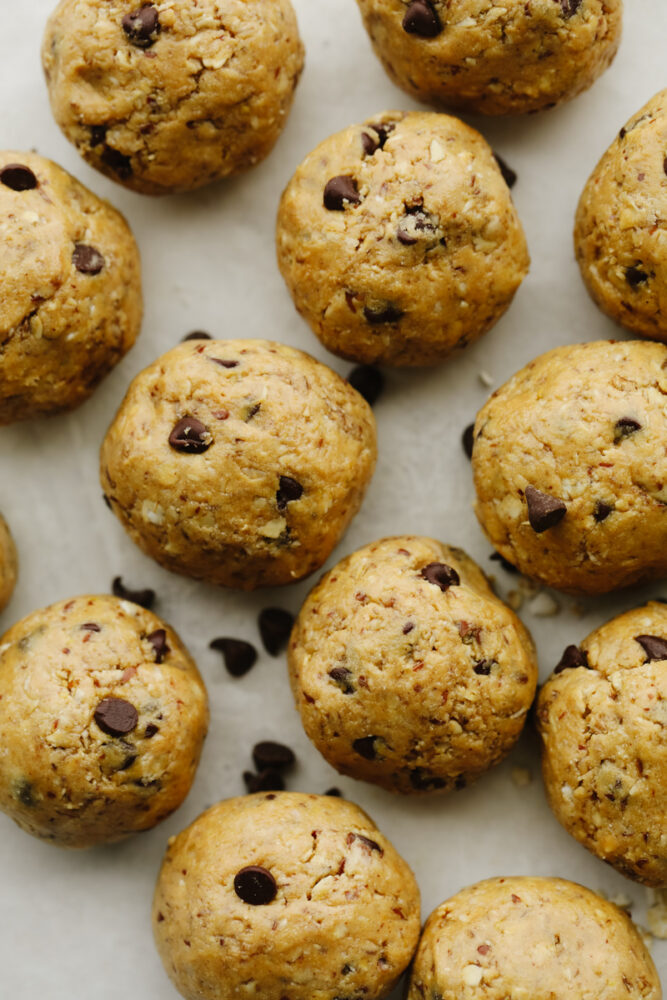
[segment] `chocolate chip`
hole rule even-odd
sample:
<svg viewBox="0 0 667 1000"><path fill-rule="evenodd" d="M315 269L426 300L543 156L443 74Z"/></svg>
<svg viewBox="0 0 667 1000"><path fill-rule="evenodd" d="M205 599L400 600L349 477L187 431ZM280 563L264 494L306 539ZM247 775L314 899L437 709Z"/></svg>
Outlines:
<svg viewBox="0 0 667 1000"><path fill-rule="evenodd" d="M663 169L665 174L667 175L667 156L666 156L663 163Z"/></svg>
<svg viewBox="0 0 667 1000"><path fill-rule="evenodd" d="M409 777L412 787L419 791L426 791L444 788L446 783L442 778L436 777L430 774L421 768L415 768L410 771Z"/></svg>
<svg viewBox="0 0 667 1000"><path fill-rule="evenodd" d="M274 769L279 771L293 766L295 762L295 756L291 748L283 744L272 741L262 741L255 745L252 752L252 756L256 767L259 772L266 769Z"/></svg>
<svg viewBox="0 0 667 1000"><path fill-rule="evenodd" d="M328 672L328 675L337 686L341 689L342 693L346 695L352 694L356 691L354 684L351 683L352 673L348 668L342 667L336 667Z"/></svg>
<svg viewBox="0 0 667 1000"><path fill-rule="evenodd" d="M367 760L372 761L377 758L376 747L377 736L368 736L354 740L352 745L355 752Z"/></svg>
<svg viewBox="0 0 667 1000"><path fill-rule="evenodd" d="M127 734L135 729L138 721L138 713L136 708L126 700L114 697L107 697L100 702L94 712L94 719L101 730L111 736L119 736Z"/></svg>
<svg viewBox="0 0 667 1000"><path fill-rule="evenodd" d="M248 771L244 772L243 777L248 793L253 794L260 792L273 791L282 791L285 787L284 779L278 770L271 768L264 769L258 774Z"/></svg>
<svg viewBox="0 0 667 1000"><path fill-rule="evenodd" d="M152 645L155 656L155 662L159 664L162 663L166 655L170 652L170 648L167 644L166 639L166 630L161 628L156 630L147 636L147 641Z"/></svg>
<svg viewBox="0 0 667 1000"><path fill-rule="evenodd" d="M359 365L350 371L347 381L367 402L372 407L382 393L384 386L384 376L378 369L370 365Z"/></svg>
<svg viewBox="0 0 667 1000"><path fill-rule="evenodd" d="M187 334L182 338L182 342L192 341L197 340L211 340L212 338L210 334L204 331L195 330Z"/></svg>
<svg viewBox="0 0 667 1000"><path fill-rule="evenodd" d="M474 445L474 424L469 424L464 430L462 436L462 445L465 453L470 460L472 457Z"/></svg>
<svg viewBox="0 0 667 1000"><path fill-rule="evenodd" d="M567 646L559 662L554 669L553 673L558 674L567 669L580 668L580 667L589 668L589 665L587 653L576 645L572 644Z"/></svg>
<svg viewBox="0 0 667 1000"><path fill-rule="evenodd" d="M613 506L603 501L598 500L595 504L593 514L594 520L599 523L603 521L613 512L614 508Z"/></svg>
<svg viewBox="0 0 667 1000"><path fill-rule="evenodd" d="M0 170L0 182L5 186L17 192L35 189L38 185L38 181L36 176L30 168L20 164L13 163L7 165Z"/></svg>
<svg viewBox="0 0 667 1000"><path fill-rule="evenodd" d="M372 155L380 146L379 140L365 131L362 131L361 136L362 147L365 154L368 155Z"/></svg>
<svg viewBox="0 0 667 1000"><path fill-rule="evenodd" d="M226 359L222 359L214 357L208 356L209 360L218 365L227 369L231 369L236 367L240 364L238 360Z"/></svg>
<svg viewBox="0 0 667 1000"><path fill-rule="evenodd" d="M220 637L210 642L209 647L222 653L225 666L230 675L234 677L240 677L248 673L255 663L257 658L257 652L254 646L248 642L234 638Z"/></svg>
<svg viewBox="0 0 667 1000"><path fill-rule="evenodd" d="M21 804L29 808L33 807L36 803L34 795L33 784L26 779L19 779L15 785L15 796Z"/></svg>
<svg viewBox="0 0 667 1000"><path fill-rule="evenodd" d="M130 157L107 145L105 145L100 158L101 162L111 170L121 179L128 179L133 174Z"/></svg>
<svg viewBox="0 0 667 1000"><path fill-rule="evenodd" d="M151 47L155 42L161 30L157 8L151 4L146 4L125 15L122 20L122 27L130 43L136 47L144 49Z"/></svg>
<svg viewBox="0 0 667 1000"><path fill-rule="evenodd" d="M563 15L566 19L570 18L577 12L583 1L584 0L556 0L556 2L560 2L561 8Z"/></svg>
<svg viewBox="0 0 667 1000"><path fill-rule="evenodd" d="M623 417L616 421L614 428L614 441L616 443L629 436L642 428L642 426L636 419L629 417Z"/></svg>
<svg viewBox="0 0 667 1000"><path fill-rule="evenodd" d="M416 35L425 38L433 38L440 34L443 30L441 21L437 12L429 0L411 0L404 16L402 23L403 30L407 33Z"/></svg>
<svg viewBox="0 0 667 1000"><path fill-rule="evenodd" d="M331 211L344 211L348 204L358 204L362 201L358 191L357 183L353 176L346 175L340 175L329 180L324 188L323 203L325 208Z"/></svg>
<svg viewBox="0 0 667 1000"><path fill-rule="evenodd" d="M191 416L186 416L179 420L170 433L168 441L171 447L176 451L189 454L200 454L206 452L213 442L212 436L209 430L202 422Z"/></svg>
<svg viewBox="0 0 667 1000"><path fill-rule="evenodd" d="M303 487L298 481L291 477L287 476L280 476L279 481L279 488L276 494L276 499L278 510L283 512L287 507L288 503L299 500L303 494Z"/></svg>
<svg viewBox="0 0 667 1000"><path fill-rule="evenodd" d="M649 662L667 660L667 639L661 637L649 635L639 635L634 637L636 641L640 644L646 653L648 658L645 662Z"/></svg>
<svg viewBox="0 0 667 1000"><path fill-rule="evenodd" d="M374 325L397 322L403 317L404 312L396 306L390 303L387 303L379 306L364 306L363 313L365 318L369 324Z"/></svg>
<svg viewBox="0 0 667 1000"><path fill-rule="evenodd" d="M437 562L434 562L429 564L421 570L420 576L431 584L438 586L445 593L451 586L458 586L460 583L460 578L457 572L451 567L445 564Z"/></svg>
<svg viewBox="0 0 667 1000"><path fill-rule="evenodd" d="M476 662L473 668L474 672L479 675L484 676L490 675L492 667L496 664L496 661L489 659L483 659L483 660Z"/></svg>
<svg viewBox="0 0 667 1000"><path fill-rule="evenodd" d="M234 878L234 888L237 895L243 901L254 906L270 904L277 895L277 884L275 878L266 868L258 866L247 866L239 871Z"/></svg>
<svg viewBox="0 0 667 1000"><path fill-rule="evenodd" d="M376 123L368 124L365 128L373 130L376 135L371 135L368 131L363 131L361 136L362 146L366 155L373 155L377 150L383 148L389 136L396 129L396 124L392 122L386 123Z"/></svg>
<svg viewBox="0 0 667 1000"><path fill-rule="evenodd" d="M414 628L415 627L413 622L408 622L403 626L402 633L404 635L406 635L410 633Z"/></svg>
<svg viewBox="0 0 667 1000"><path fill-rule="evenodd" d="M144 733L144 738L150 739L158 733L159 729L157 725L153 723L149 723L146 727Z"/></svg>
<svg viewBox="0 0 667 1000"><path fill-rule="evenodd" d="M153 607L156 597L155 591L149 588L136 590L128 588L124 585L120 576L113 578L112 587L112 593L119 598L139 605L149 610Z"/></svg>
<svg viewBox="0 0 667 1000"><path fill-rule="evenodd" d="M101 627L99 624L92 622L81 624L80 628L87 631L92 632L98 633L101 631Z"/></svg>
<svg viewBox="0 0 667 1000"><path fill-rule="evenodd" d="M400 243L406 246L416 245L422 235L431 236L436 233L438 225L437 217L424 211L421 206L407 209L403 220L397 230L397 238Z"/></svg>
<svg viewBox="0 0 667 1000"><path fill-rule="evenodd" d="M566 514L567 508L564 502L541 491L531 486L526 486L525 495L528 508L528 519L533 530L537 533L541 533L558 524Z"/></svg>
<svg viewBox="0 0 667 1000"><path fill-rule="evenodd" d="M648 274L640 268L634 266L626 268L625 275L626 280L629 285L634 288L648 280Z"/></svg>
<svg viewBox="0 0 667 1000"><path fill-rule="evenodd" d="M105 265L105 260L101 253L95 248L89 245L83 244L76 244L72 257L72 261L76 269L81 273L91 275L98 275Z"/></svg>
<svg viewBox="0 0 667 1000"><path fill-rule="evenodd" d="M494 552L489 557L491 560L499 562L502 568L508 573L513 574L517 574L518 572L517 568L498 552Z"/></svg>
<svg viewBox="0 0 667 1000"><path fill-rule="evenodd" d="M352 845L355 841L360 843L363 847L367 849L369 853L376 852L383 856L384 852L383 848L375 841L363 835L356 833L349 833L346 839L348 845Z"/></svg>
<svg viewBox="0 0 667 1000"><path fill-rule="evenodd" d="M517 180L517 173L511 168L508 165L500 155L494 152L493 154L502 176L505 182L510 189L513 188Z"/></svg>
<svg viewBox="0 0 667 1000"><path fill-rule="evenodd" d="M90 129L90 146L93 148L104 143L108 129L108 126L104 125L94 125L89 127Z"/></svg>
<svg viewBox="0 0 667 1000"><path fill-rule="evenodd" d="M342 797L342 791L336 787L331 787L323 793L324 796L333 797Z"/></svg>
<svg viewBox="0 0 667 1000"><path fill-rule="evenodd" d="M273 656L277 656L281 653L288 641L294 621L294 616L289 612L281 608L271 607L262 610L259 615L258 624L261 638L266 651Z"/></svg>

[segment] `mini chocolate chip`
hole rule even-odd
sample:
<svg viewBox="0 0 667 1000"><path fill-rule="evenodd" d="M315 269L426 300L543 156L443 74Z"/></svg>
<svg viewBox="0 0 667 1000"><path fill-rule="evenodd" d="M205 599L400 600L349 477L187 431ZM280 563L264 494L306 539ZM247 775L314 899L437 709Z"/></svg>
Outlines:
<svg viewBox="0 0 667 1000"><path fill-rule="evenodd" d="M414 628L415 627L413 622L407 622L403 627L402 631L403 635L406 635L410 633Z"/></svg>
<svg viewBox="0 0 667 1000"><path fill-rule="evenodd" d="M254 646L248 642L233 638L221 637L211 641L208 647L222 653L225 666L230 675L234 677L240 677L248 673L255 663L257 658L257 652Z"/></svg>
<svg viewBox="0 0 667 1000"><path fill-rule="evenodd" d="M261 403L254 403L249 409L245 417L245 422L248 422L254 418L261 408Z"/></svg>
<svg viewBox="0 0 667 1000"><path fill-rule="evenodd" d="M510 189L513 188L517 180L517 173L511 168L508 165L500 155L494 152L493 155L503 178Z"/></svg>
<svg viewBox="0 0 667 1000"><path fill-rule="evenodd" d="M197 340L211 340L212 338L210 334L204 331L195 330L187 334L182 338L182 342L192 341Z"/></svg>
<svg viewBox="0 0 667 1000"><path fill-rule="evenodd" d="M451 567L445 564L437 562L434 562L429 564L421 570L420 576L431 584L438 586L445 593L451 586L458 586L460 583L460 578L457 572Z"/></svg>
<svg viewBox="0 0 667 1000"><path fill-rule="evenodd" d="M374 325L397 322L403 317L404 312L396 306L390 303L379 306L364 306L363 313L365 318L369 324Z"/></svg>
<svg viewBox="0 0 667 1000"><path fill-rule="evenodd" d="M559 662L554 669L553 673L558 674L567 669L579 668L582 667L589 668L588 656L586 652L575 645L573 644L567 646Z"/></svg>
<svg viewBox="0 0 667 1000"><path fill-rule="evenodd" d="M36 804L33 789L33 784L26 779L21 779L15 783L15 796L21 804L29 808L33 807Z"/></svg>
<svg viewBox="0 0 667 1000"><path fill-rule="evenodd" d="M166 639L166 633L165 629L159 628L147 636L147 641L152 645L155 656L155 662L158 664L162 663L166 655L170 652L170 648L167 644Z"/></svg>
<svg viewBox="0 0 667 1000"><path fill-rule="evenodd" d="M7 165L0 170L0 182L5 186L17 192L21 192L34 189L38 186L38 181L36 176L30 168L20 164L13 163Z"/></svg>
<svg viewBox="0 0 667 1000"><path fill-rule="evenodd" d="M410 783L415 790L424 791L439 789L445 787L446 783L442 778L433 776L423 769L418 767L411 770L409 776Z"/></svg>
<svg viewBox="0 0 667 1000"><path fill-rule="evenodd" d="M136 47L144 49L151 47L155 42L161 29L157 8L151 4L145 4L132 12L125 15L122 20L122 27L129 41Z"/></svg>
<svg viewBox="0 0 667 1000"><path fill-rule="evenodd" d="M126 179L133 175L130 157L107 145L105 145L100 158L101 162L111 170L121 179Z"/></svg>
<svg viewBox="0 0 667 1000"><path fill-rule="evenodd" d="M283 744L272 741L262 741L255 745L252 752L252 757L258 772L267 769L274 769L279 771L290 767L294 765L296 759L294 753L291 748Z"/></svg>
<svg viewBox="0 0 667 1000"><path fill-rule="evenodd" d="M464 430L462 436L462 445L465 453L470 460L472 457L474 445L474 424L469 424Z"/></svg>
<svg viewBox="0 0 667 1000"><path fill-rule="evenodd" d="M635 419L630 417L623 417L616 421L614 428L614 441L616 443L629 436L637 431L642 429L642 425Z"/></svg>
<svg viewBox="0 0 667 1000"><path fill-rule="evenodd" d="M384 855L384 850L377 842L363 835L356 833L350 833L347 837L347 844L350 845L356 841L360 842L362 846L366 848L370 853L375 852L379 853L381 856Z"/></svg>
<svg viewBox="0 0 667 1000"><path fill-rule="evenodd" d="M105 260L101 253L95 248L89 245L76 243L72 257L72 261L76 269L81 273L91 275L98 275L105 265Z"/></svg>
<svg viewBox="0 0 667 1000"><path fill-rule="evenodd" d="M283 512L287 507L288 503L299 500L303 494L303 487L298 481L291 477L281 475L279 479L279 488L276 494L276 499L278 510Z"/></svg>
<svg viewBox="0 0 667 1000"><path fill-rule="evenodd" d="M406 215L397 230L397 238L400 243L406 246L411 246L418 243L421 235L431 236L436 233L439 221L437 217L423 210L422 204L411 207L406 207Z"/></svg>
<svg viewBox="0 0 667 1000"><path fill-rule="evenodd" d="M667 639L658 636L648 635L639 635L634 637L636 641L640 644L646 653L648 658L645 662L649 662L667 660Z"/></svg>
<svg viewBox="0 0 667 1000"><path fill-rule="evenodd" d="M666 156L663 163L663 169L665 174L667 175L667 156Z"/></svg>
<svg viewBox="0 0 667 1000"><path fill-rule="evenodd" d="M441 21L437 12L429 0L411 0L403 17L402 26L404 32L426 38L433 38L440 34L443 30Z"/></svg>
<svg viewBox="0 0 667 1000"><path fill-rule="evenodd" d="M324 188L323 203L325 208L331 211L344 211L348 204L358 204L362 201L358 191L357 183L353 176L346 175L340 175L329 180Z"/></svg>
<svg viewBox="0 0 667 1000"><path fill-rule="evenodd" d="M577 12L583 1L584 0L556 0L556 2L560 2L561 9L564 17L567 19L571 18Z"/></svg>
<svg viewBox="0 0 667 1000"><path fill-rule="evenodd" d="M234 888L237 895L241 900L253 906L266 905L272 902L277 894L277 884L275 878L266 868L259 866L247 866L239 871L234 878Z"/></svg>
<svg viewBox="0 0 667 1000"><path fill-rule="evenodd" d="M336 787L331 787L323 793L324 796L333 797L342 797L342 791Z"/></svg>
<svg viewBox="0 0 667 1000"><path fill-rule="evenodd" d="M608 503L598 500L595 504L593 512L594 520L599 523L605 520L613 511L614 507Z"/></svg>
<svg viewBox="0 0 667 1000"><path fill-rule="evenodd" d="M120 576L116 576L112 582L112 593L119 598L140 605L149 611L154 604L156 597L155 591L149 588L136 590L128 588L124 585Z"/></svg>
<svg viewBox="0 0 667 1000"><path fill-rule="evenodd" d="M289 612L281 608L269 607L259 613L258 624L261 638L266 651L273 656L278 656L282 651L287 643L294 621L294 616Z"/></svg>
<svg viewBox="0 0 667 1000"><path fill-rule="evenodd" d="M275 791L280 791L284 790L285 786L284 780L279 771L273 768L265 768L257 774L247 771L243 773L243 779L249 794L254 794L258 792Z"/></svg>
<svg viewBox="0 0 667 1000"><path fill-rule="evenodd" d="M558 498L553 497L531 486L527 486L525 490L525 497L527 502L529 523L536 533L541 533L558 524L566 514L567 508L564 502Z"/></svg>
<svg viewBox="0 0 667 1000"><path fill-rule="evenodd" d="M101 631L101 627L99 624L92 622L81 624L80 628L87 631L92 632L98 633Z"/></svg>
<svg viewBox="0 0 667 1000"><path fill-rule="evenodd" d="M94 712L94 719L101 730L111 736L119 736L127 734L135 729L138 721L138 713L134 705L123 699L114 697L107 697L100 702Z"/></svg>
<svg viewBox="0 0 667 1000"><path fill-rule="evenodd" d="M189 454L200 454L206 452L213 442L212 436L209 430L202 422L191 416L187 416L180 419L173 428L168 439L170 446L176 451Z"/></svg>
<svg viewBox="0 0 667 1000"><path fill-rule="evenodd" d="M473 668L475 673L482 676L489 676L492 668L496 661L489 659L483 659L483 660L476 662Z"/></svg>
<svg viewBox="0 0 667 1000"><path fill-rule="evenodd" d="M626 268L625 275L626 280L629 285L634 288L648 280L648 274L640 268L634 266Z"/></svg>
<svg viewBox="0 0 667 1000"><path fill-rule="evenodd" d="M511 574L517 574L518 572L517 568L498 552L495 552L490 555L490 560L499 562L503 570Z"/></svg>
<svg viewBox="0 0 667 1000"><path fill-rule="evenodd" d="M377 736L368 736L354 740L352 745L355 752L367 760L372 761L377 758L376 745Z"/></svg>
<svg viewBox="0 0 667 1000"><path fill-rule="evenodd" d="M619 140L623 140L627 134L627 130L624 125L620 130L618 134L618 136Z"/></svg>
<svg viewBox="0 0 667 1000"><path fill-rule="evenodd" d="M350 371L347 380L350 385L363 397L370 406L373 406L382 393L384 386L384 377L380 370L373 366L369 365L359 365Z"/></svg>
<svg viewBox="0 0 667 1000"><path fill-rule="evenodd" d="M227 369L231 369L236 367L239 365L239 361L230 359L222 359L215 357L208 356L209 360L218 365Z"/></svg>
<svg viewBox="0 0 667 1000"><path fill-rule="evenodd" d="M108 129L108 126L104 125L94 125L89 127L90 129L90 146L95 147L104 143Z"/></svg>
<svg viewBox="0 0 667 1000"><path fill-rule="evenodd" d="M371 155L379 149L383 148L389 136L396 128L396 124L392 122L386 123L369 123L366 128L371 129L376 133L377 139L366 131L362 132L362 145L366 155Z"/></svg>
<svg viewBox="0 0 667 1000"><path fill-rule="evenodd" d="M146 727L144 733L144 738L150 739L158 733L159 729L157 725L153 723L149 723Z"/></svg>
<svg viewBox="0 0 667 1000"><path fill-rule="evenodd" d="M347 695L355 693L355 686L351 683L352 671L344 667L336 667L328 672L328 675L341 690L343 694Z"/></svg>
<svg viewBox="0 0 667 1000"><path fill-rule="evenodd" d="M362 131L361 136L361 141L363 150L366 155L372 155L380 146L379 139L371 135L366 131Z"/></svg>

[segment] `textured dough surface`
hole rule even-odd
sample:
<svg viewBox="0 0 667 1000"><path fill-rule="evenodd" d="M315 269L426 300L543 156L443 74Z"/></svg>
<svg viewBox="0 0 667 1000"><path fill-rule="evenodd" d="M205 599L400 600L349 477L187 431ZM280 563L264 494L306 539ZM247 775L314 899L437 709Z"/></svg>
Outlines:
<svg viewBox="0 0 667 1000"><path fill-rule="evenodd" d="M538 705L538 722L543 744L543 772L549 802L561 824L585 847L629 877L653 887L667 887L667 790L664 783L667 764L667 606L653 602L618 616L593 632L580 645L588 664L555 672L541 690ZM635 637L648 635L663 639L663 657L651 658Z"/></svg>
<svg viewBox="0 0 667 1000"><path fill-rule="evenodd" d="M505 313L530 264L524 235L508 189L491 150L481 135L454 117L434 113L388 111L327 138L303 161L282 196L277 223L278 263L297 308L329 351L354 360L399 365L424 365L436 362L481 336ZM354 178L360 203L345 202L342 210L328 210L324 203L325 186L336 177Z"/></svg>
<svg viewBox="0 0 667 1000"><path fill-rule="evenodd" d="M501 3L488 0L427 0L431 10L435 12L442 29L435 37L424 37L404 31L402 22L410 6L406 0L357 0L375 51L393 82L421 101L492 115L517 114L542 110L572 98L587 88L606 70L616 54L621 35L623 0L505 0Z"/></svg>
<svg viewBox="0 0 667 1000"><path fill-rule="evenodd" d="M459 1000L470 997L482 1000L611 1000L661 1000L662 992L655 966L630 918L616 906L578 884L556 878L514 877L490 879L464 889L434 911L426 923L412 972L408 1000Z"/></svg>
<svg viewBox="0 0 667 1000"><path fill-rule="evenodd" d="M401 535L368 545L337 564L315 587L301 609L289 644L288 659L294 697L308 735L328 761L342 773L380 784L389 790L410 793L444 790L464 786L506 755L520 735L535 692L538 671L532 641L517 616L494 595L479 567L461 551L428 538ZM445 590L423 578L421 570L436 562L456 571L461 582Z"/></svg>
<svg viewBox="0 0 667 1000"><path fill-rule="evenodd" d="M30 834L65 847L85 847L116 841L134 832L150 829L181 805L193 781L207 727L208 715L206 690L195 665L175 632L155 615L137 605L108 596L81 596L32 613L8 630L0 640L0 808ZM114 736L100 727L96 717L101 702L110 698L130 703L139 715L132 731ZM159 655L149 637L164 629L167 648Z"/></svg>
<svg viewBox="0 0 667 1000"><path fill-rule="evenodd" d="M7 605L14 590L18 573L18 560L16 548L8 526L0 513L0 611Z"/></svg>
<svg viewBox="0 0 667 1000"><path fill-rule="evenodd" d="M359 507L376 463L376 436L374 416L365 400L335 372L298 350L263 340L187 342L168 352L135 378L102 444L101 481L113 509L136 543L167 568L218 584L248 589L292 582L311 573L326 560ZM173 428L184 417L196 417L206 428L208 447L201 455L176 451L168 442ZM287 500L281 496L283 476L302 489L300 497Z"/></svg>
<svg viewBox="0 0 667 1000"><path fill-rule="evenodd" d="M667 342L667 185L667 88L659 93L628 121L595 168L584 189L577 210L574 238L576 254L586 286L597 305L609 316L634 333Z"/></svg>
<svg viewBox="0 0 667 1000"><path fill-rule="evenodd" d="M135 191L152 195L189 190L253 166L271 151L285 124L303 63L303 49L290 0L161 0L153 5L161 26L147 49L133 44L123 29L123 18L145 5L129 0L62 0L48 22L41 54L54 116L65 134L92 166Z"/></svg>
<svg viewBox="0 0 667 1000"><path fill-rule="evenodd" d="M132 346L140 330L142 303L139 253L130 229L121 214L54 163L34 153L7 151L0 152L0 171L10 164L22 164L36 176L37 187L17 191L0 182L0 216L2 220L0 249L0 425L44 414L52 414L78 406ZM99 273L81 272L76 265L77 246L92 247L104 260Z"/></svg>
<svg viewBox="0 0 667 1000"><path fill-rule="evenodd" d="M211 808L169 844L157 884L153 908L153 925L157 946L169 976L186 1000L236 1000L247 995L269 1000L342 1000L343 996L378 1000L387 996L412 957L419 937L419 890L408 866L361 808L342 799L293 793L268 793L227 800ZM250 905L237 896L233 885L236 872L251 865L268 869L278 885L275 899L267 905Z"/></svg>
<svg viewBox="0 0 667 1000"><path fill-rule="evenodd" d="M600 341L558 348L536 358L493 394L476 418L473 454L477 517L494 547L522 572L556 588L576 593L601 593L666 575L667 567L667 347L640 341ZM529 486L565 504L566 512L559 523L539 533L530 525L525 491Z"/></svg>

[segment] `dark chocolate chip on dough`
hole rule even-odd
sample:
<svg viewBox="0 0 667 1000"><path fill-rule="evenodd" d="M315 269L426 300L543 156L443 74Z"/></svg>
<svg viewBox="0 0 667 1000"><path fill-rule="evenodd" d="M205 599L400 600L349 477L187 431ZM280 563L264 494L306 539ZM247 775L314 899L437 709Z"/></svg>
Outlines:
<svg viewBox="0 0 667 1000"><path fill-rule="evenodd" d="M394 323L399 321L403 317L404 312L394 304L388 303L377 306L364 306L363 313L365 318L370 325L378 325L386 323Z"/></svg>
<svg viewBox="0 0 667 1000"><path fill-rule="evenodd" d="M614 509L613 505L600 500L595 503L593 514L594 520L598 523L602 522L612 513Z"/></svg>
<svg viewBox="0 0 667 1000"><path fill-rule="evenodd" d="M667 660L667 639L658 636L648 635L639 635L634 637L637 642L642 646L647 655L647 662Z"/></svg>
<svg viewBox="0 0 667 1000"><path fill-rule="evenodd" d="M146 4L127 14L122 18L122 27L130 43L137 47L145 49L150 47L154 44L161 29L157 7L152 4Z"/></svg>
<svg viewBox="0 0 667 1000"><path fill-rule="evenodd" d="M500 155L494 152L493 154L505 182L510 189L514 187L518 178L516 173L504 160Z"/></svg>
<svg viewBox="0 0 667 1000"><path fill-rule="evenodd" d="M277 506L279 511L284 511L287 507L288 503L299 500L303 494L303 487L298 481L291 477L282 475L279 479L279 488L276 495Z"/></svg>
<svg viewBox="0 0 667 1000"><path fill-rule="evenodd" d="M560 3L560 4L563 15L567 20L576 14L584 0L555 0Z"/></svg>
<svg viewBox="0 0 667 1000"><path fill-rule="evenodd" d="M627 283L634 288L644 283L648 280L648 274L640 268L635 266L626 268L625 275Z"/></svg>
<svg viewBox="0 0 667 1000"><path fill-rule="evenodd" d="M171 431L168 441L171 447L176 451L188 454L200 454L205 452L213 443L212 435L206 426L199 420L189 415L179 420Z"/></svg>
<svg viewBox="0 0 667 1000"><path fill-rule="evenodd" d="M584 667L588 669L589 665L587 653L576 645L572 644L567 646L559 662L554 669L554 674L558 674L567 669Z"/></svg>
<svg viewBox="0 0 667 1000"><path fill-rule="evenodd" d="M153 648L155 657L155 662L159 664L162 663L166 655L170 652L170 648L167 643L166 638L166 633L165 629L160 628L148 635L147 639Z"/></svg>
<svg viewBox="0 0 667 1000"><path fill-rule="evenodd" d="M525 496L528 508L528 517L530 525L536 533L541 533L558 524L566 514L567 508L562 500L545 493L532 486L527 486L525 490Z"/></svg>
<svg viewBox="0 0 667 1000"><path fill-rule="evenodd" d="M434 38L442 32L442 22L433 4L427 0L411 0L403 18L402 25L404 32L424 38Z"/></svg>
<svg viewBox="0 0 667 1000"><path fill-rule="evenodd" d="M633 418L629 417L623 417L616 421L614 428L614 441L617 443L623 439L631 435L637 431L641 430L642 426L640 422Z"/></svg>
<svg viewBox="0 0 667 1000"><path fill-rule="evenodd" d="M266 905L272 902L277 894L277 883L273 876L266 868L259 866L247 866L239 871L234 878L234 890L239 898L250 905Z"/></svg>
<svg viewBox="0 0 667 1000"><path fill-rule="evenodd" d="M136 727L138 720L138 713L134 705L124 699L113 697L107 697L100 702L94 712L94 719L101 730L111 736L121 736L133 731Z"/></svg>
<svg viewBox="0 0 667 1000"><path fill-rule="evenodd" d="M323 198L324 207L331 211L343 211L349 204L359 204L361 200L358 189L356 180L351 176L347 175L340 175L329 180L325 186Z"/></svg>
<svg viewBox="0 0 667 1000"><path fill-rule="evenodd" d="M105 260L103 256L95 247L84 244L76 244L73 252L72 259L74 265L77 271L84 274L91 275L98 275L105 266Z"/></svg>
<svg viewBox="0 0 667 1000"><path fill-rule="evenodd" d="M352 745L355 752L367 760L371 761L377 758L376 744L377 736L368 736L354 740Z"/></svg>
<svg viewBox="0 0 667 1000"><path fill-rule="evenodd" d="M31 169L21 164L8 164L0 170L0 182L5 186L17 192L21 192L34 189L38 186L38 182L37 178Z"/></svg>
<svg viewBox="0 0 667 1000"><path fill-rule="evenodd" d="M115 173L121 179L126 179L132 176L133 171L130 157L107 145L105 145L100 158L102 163Z"/></svg>
<svg viewBox="0 0 667 1000"><path fill-rule="evenodd" d="M444 592L453 586L458 586L460 582L459 574L451 567L445 564L437 562L434 562L429 564L421 570L421 576L428 582L439 587Z"/></svg>

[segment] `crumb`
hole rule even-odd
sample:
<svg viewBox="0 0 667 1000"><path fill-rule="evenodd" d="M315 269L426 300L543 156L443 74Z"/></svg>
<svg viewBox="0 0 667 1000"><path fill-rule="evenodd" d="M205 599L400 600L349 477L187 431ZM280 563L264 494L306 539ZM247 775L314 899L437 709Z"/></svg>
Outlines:
<svg viewBox="0 0 667 1000"><path fill-rule="evenodd" d="M530 613L538 617L548 617L556 615L560 610L560 606L556 600L546 591L542 591L534 597L529 606Z"/></svg>

